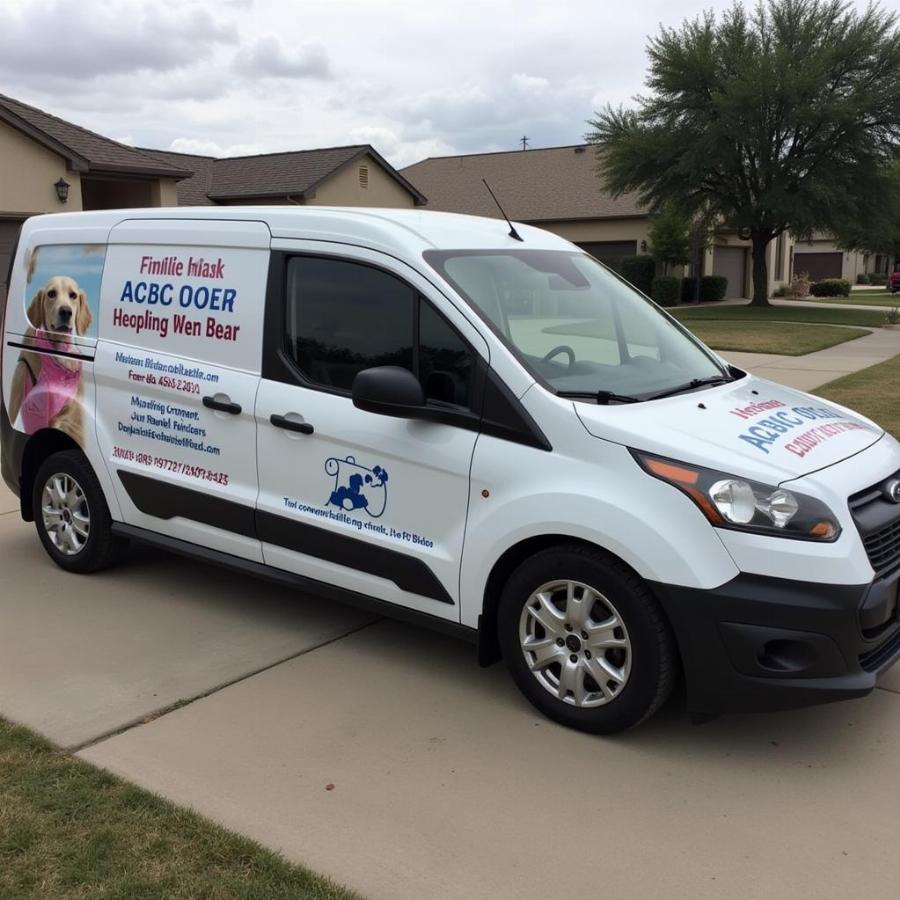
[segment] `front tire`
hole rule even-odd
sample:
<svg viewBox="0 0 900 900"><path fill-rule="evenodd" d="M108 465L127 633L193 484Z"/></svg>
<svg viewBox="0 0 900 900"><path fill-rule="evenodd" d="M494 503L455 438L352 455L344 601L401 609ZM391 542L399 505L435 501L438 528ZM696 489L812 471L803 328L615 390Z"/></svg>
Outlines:
<svg viewBox="0 0 900 900"><path fill-rule="evenodd" d="M92 468L80 451L71 450L53 454L42 463L35 477L32 499L36 529L44 548L55 563L65 570L78 573L88 573L98 571L115 563L126 550L127 541L114 535L111 530L112 520L99 482Z"/></svg>
<svg viewBox="0 0 900 900"><path fill-rule="evenodd" d="M613 733L633 726L655 714L671 693L677 672L677 655L671 631L657 602L641 579L621 562L595 549L577 546L562 546L542 551L518 566L503 589L498 612L498 630L503 655L514 681L530 702L548 717L568 727L595 734Z"/></svg>

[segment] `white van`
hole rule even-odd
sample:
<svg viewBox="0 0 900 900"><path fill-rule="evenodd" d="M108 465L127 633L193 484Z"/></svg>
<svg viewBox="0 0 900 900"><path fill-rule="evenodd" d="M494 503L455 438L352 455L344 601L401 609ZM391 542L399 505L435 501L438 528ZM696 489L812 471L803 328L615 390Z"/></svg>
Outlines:
<svg viewBox="0 0 900 900"><path fill-rule="evenodd" d="M112 563L131 539L290 583L300 589L429 625L476 641L483 665L502 656L521 691L546 715L569 726L602 734L631 726L657 711L682 676L693 713L783 708L865 695L900 652L900 445L871 421L823 400L754 377L727 364L654 304L578 248L543 230L493 220L422 211L232 207L111 211L42 216L24 223L11 273L2 347L2 472L51 558L67 571L90 572Z"/></svg>

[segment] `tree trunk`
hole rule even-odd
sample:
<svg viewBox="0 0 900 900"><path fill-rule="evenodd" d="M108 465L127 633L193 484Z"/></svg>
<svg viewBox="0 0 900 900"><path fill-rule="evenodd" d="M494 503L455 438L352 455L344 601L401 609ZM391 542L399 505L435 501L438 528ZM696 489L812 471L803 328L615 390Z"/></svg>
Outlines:
<svg viewBox="0 0 900 900"><path fill-rule="evenodd" d="M762 232L751 232L752 254L753 265L752 276L753 288L751 305L759 307L770 307L768 296L768 274L766 256L767 248L771 239L768 233Z"/></svg>

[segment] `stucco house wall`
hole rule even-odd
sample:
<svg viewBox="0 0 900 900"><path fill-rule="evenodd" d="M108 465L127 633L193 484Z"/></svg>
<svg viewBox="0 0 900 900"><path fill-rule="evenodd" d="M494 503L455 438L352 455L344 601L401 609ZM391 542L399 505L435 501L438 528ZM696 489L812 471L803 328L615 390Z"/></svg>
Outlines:
<svg viewBox="0 0 900 900"><path fill-rule="evenodd" d="M80 176L78 172L67 171L65 159L5 123L0 121L0 210L0 215L25 217L31 214L82 210L82 203ZM62 177L70 186L67 204L63 204L58 198L54 185Z"/></svg>
<svg viewBox="0 0 900 900"><path fill-rule="evenodd" d="M306 200L307 205L409 208L415 207L414 197L393 178L385 172L381 165L369 155L344 166L316 188L314 195ZM360 166L367 166L368 187L362 187L360 181Z"/></svg>

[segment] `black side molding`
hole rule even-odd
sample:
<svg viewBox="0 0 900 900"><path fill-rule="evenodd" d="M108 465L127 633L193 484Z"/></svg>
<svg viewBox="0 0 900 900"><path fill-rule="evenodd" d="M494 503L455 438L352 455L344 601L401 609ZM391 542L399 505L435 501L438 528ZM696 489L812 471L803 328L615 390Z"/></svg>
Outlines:
<svg viewBox="0 0 900 900"><path fill-rule="evenodd" d="M431 598L443 603L454 605L454 601L428 566L420 559L401 552L376 546L365 541L340 534L296 520L262 511L257 511L258 534L261 541L340 565L352 568L391 581L403 590Z"/></svg>
<svg viewBox="0 0 900 900"><path fill-rule="evenodd" d="M124 470L117 470L118 476L130 499L141 512L162 519L180 517L199 522L392 581L400 589L455 606L452 598L425 562L416 557L286 517L256 510L251 507L195 490Z"/></svg>
<svg viewBox="0 0 900 900"><path fill-rule="evenodd" d="M253 508L231 501L216 497L202 491L190 489L129 471L117 470L118 476L130 499L141 512L162 519L181 517L211 525L240 535L253 538L257 538Z"/></svg>
<svg viewBox="0 0 900 900"><path fill-rule="evenodd" d="M344 589L319 581L199 545L119 522L114 522L111 529L115 534L193 559L265 579L316 596L351 606L389 618L423 626L473 644L477 641L477 630L458 623L404 607L360 593Z"/></svg>

